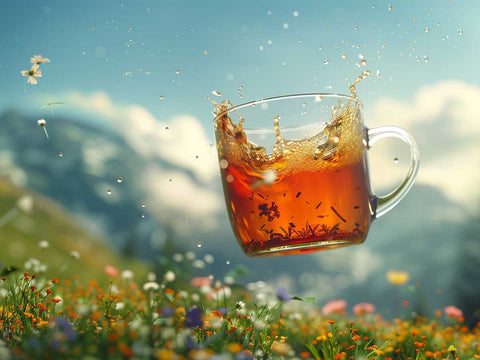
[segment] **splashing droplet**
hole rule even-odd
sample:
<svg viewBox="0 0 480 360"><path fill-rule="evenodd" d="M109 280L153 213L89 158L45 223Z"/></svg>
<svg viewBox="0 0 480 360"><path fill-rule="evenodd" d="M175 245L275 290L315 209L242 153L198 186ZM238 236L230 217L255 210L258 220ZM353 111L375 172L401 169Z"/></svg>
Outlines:
<svg viewBox="0 0 480 360"><path fill-rule="evenodd" d="M216 96L222 96L222 93L218 91L214 90L210 92L212 93L212 94Z"/></svg>
<svg viewBox="0 0 480 360"><path fill-rule="evenodd" d="M229 163L228 162L226 159L221 159L219 163L220 164L220 168L223 169L229 168L228 167Z"/></svg>
<svg viewBox="0 0 480 360"><path fill-rule="evenodd" d="M368 65L367 64L367 61L364 59L361 60L361 65L364 66Z"/></svg>
<svg viewBox="0 0 480 360"><path fill-rule="evenodd" d="M199 241L196 245L199 249L200 248L202 247L202 242Z"/></svg>
<svg viewBox="0 0 480 360"><path fill-rule="evenodd" d="M112 190L111 189L107 189L107 194L110 195L112 194Z"/></svg>
<svg viewBox="0 0 480 360"><path fill-rule="evenodd" d="M117 180L118 183L122 183L123 182L123 178L122 177L118 177Z"/></svg>
<svg viewBox="0 0 480 360"><path fill-rule="evenodd" d="M320 95L316 95L314 99L315 102L321 102L322 100L322 96Z"/></svg>

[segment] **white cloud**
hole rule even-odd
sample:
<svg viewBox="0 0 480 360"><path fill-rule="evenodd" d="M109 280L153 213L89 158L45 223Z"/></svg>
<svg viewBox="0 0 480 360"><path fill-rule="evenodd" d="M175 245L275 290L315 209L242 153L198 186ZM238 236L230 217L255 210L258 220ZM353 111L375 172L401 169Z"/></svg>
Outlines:
<svg viewBox="0 0 480 360"><path fill-rule="evenodd" d="M414 93L411 101L400 101L389 98L380 98L373 106L370 115L366 116L366 122L370 127L384 125L398 125L410 132L415 138L420 150L420 170L416 182L434 186L441 190L447 198L467 208L477 205L480 194L478 185L480 178L480 87L457 80L445 80L432 85L423 87ZM389 155L377 160L372 166L388 169L392 167L393 156ZM382 180L374 179L379 183L386 185L392 184L394 176L399 176L392 171L385 171L381 174ZM393 154L396 150L392 141L389 154ZM371 149L374 153L376 145Z"/></svg>
<svg viewBox="0 0 480 360"><path fill-rule="evenodd" d="M180 115L168 121L156 119L147 109L137 105L122 106L114 104L110 98L104 92L98 92L91 95L86 95L78 93L73 93L68 96L68 103L84 110L96 113L106 118L136 152L144 157L158 158L173 165L192 172L198 180L207 183L213 180L218 174L218 167L216 151L211 145L204 129L200 122L192 116L186 115Z"/></svg>
<svg viewBox="0 0 480 360"><path fill-rule="evenodd" d="M204 128L195 117L187 115L180 115L166 121L157 119L146 109L137 105L119 105L114 103L106 93L98 92L91 95L73 93L68 96L68 103L84 111L100 115L106 119L136 153L150 161L137 180L148 198L148 212L175 229L178 233L187 234L199 230L210 230L216 226L217 216L223 209L223 199L220 191L219 173L216 149L209 141ZM99 166L98 159L87 155L88 164Z"/></svg>

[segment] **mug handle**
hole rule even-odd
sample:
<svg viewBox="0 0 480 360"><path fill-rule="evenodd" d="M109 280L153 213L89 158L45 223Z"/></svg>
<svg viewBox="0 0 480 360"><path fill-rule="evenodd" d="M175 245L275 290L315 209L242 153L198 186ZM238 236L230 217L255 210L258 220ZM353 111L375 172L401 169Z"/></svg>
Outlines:
<svg viewBox="0 0 480 360"><path fill-rule="evenodd" d="M419 167L419 150L413 137L408 132L397 126L381 126L379 127L370 129L366 129L367 137L367 150L369 150L377 140L384 138L391 137L397 138L409 145L410 153L410 167L406 176L402 183L394 190L390 193L384 196L374 196L377 203L375 218L379 218L390 210L399 203L411 188L417 175Z"/></svg>

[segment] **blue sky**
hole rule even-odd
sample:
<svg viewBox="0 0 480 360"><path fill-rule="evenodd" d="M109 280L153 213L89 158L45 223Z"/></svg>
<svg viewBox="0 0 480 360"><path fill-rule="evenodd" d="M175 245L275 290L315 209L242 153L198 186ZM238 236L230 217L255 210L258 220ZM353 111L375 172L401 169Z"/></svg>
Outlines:
<svg viewBox="0 0 480 360"><path fill-rule="evenodd" d="M193 114L208 128L211 123L211 106L205 98L213 90L217 90L237 104L246 100L291 93L320 91L346 93L349 82L365 69L372 70L372 75L358 90L365 104L383 95L406 99L419 87L446 78L455 78L479 84L480 72L474 70L479 59L477 40L480 36L476 16L480 11L480 3L476 1L269 1L248 1L241 2L207 1L44 1L4 2L0 19L0 44L3 53L0 64L3 79L0 84L0 107L11 105L38 106L38 93L61 102L61 94L71 91L85 92L104 91L117 103L143 105L156 116L165 119L180 113ZM30 56L40 54L51 59L51 63L42 66L43 77L37 87L27 86L19 71L28 68ZM358 68L360 54L367 60L367 66ZM238 86L243 86L243 99L239 98ZM381 76L375 77L378 69Z"/></svg>

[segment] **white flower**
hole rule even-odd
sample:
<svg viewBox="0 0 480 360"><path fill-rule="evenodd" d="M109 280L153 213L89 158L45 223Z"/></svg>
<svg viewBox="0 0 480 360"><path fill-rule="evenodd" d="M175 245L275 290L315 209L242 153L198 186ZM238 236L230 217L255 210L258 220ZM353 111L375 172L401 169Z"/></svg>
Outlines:
<svg viewBox="0 0 480 360"><path fill-rule="evenodd" d="M243 309L245 307L245 303L242 301L238 301L236 305L236 308L239 310Z"/></svg>
<svg viewBox="0 0 480 360"><path fill-rule="evenodd" d="M164 276L164 280L167 282L172 282L174 281L176 277L174 272L169 270L169 271L166 272Z"/></svg>
<svg viewBox="0 0 480 360"><path fill-rule="evenodd" d="M143 290L146 291L154 291L159 290L160 287L159 284L153 281L152 281L145 283L143 286Z"/></svg>
<svg viewBox="0 0 480 360"><path fill-rule="evenodd" d="M31 68L30 70L22 70L21 72L22 76L28 76L28 78L27 82L31 84L37 84L37 79L36 81L35 77L42 77L41 70L38 70L39 66L38 64L34 64Z"/></svg>
<svg viewBox="0 0 480 360"><path fill-rule="evenodd" d="M38 64L47 63L51 61L47 58L43 58L43 56L41 55L35 55L30 59L31 63L36 64Z"/></svg>
<svg viewBox="0 0 480 360"><path fill-rule="evenodd" d="M173 260L177 262L182 262L184 260L184 256L181 254L177 253L173 255Z"/></svg>
<svg viewBox="0 0 480 360"><path fill-rule="evenodd" d="M189 260L194 260L196 258L196 254L192 251L189 251L185 253L185 257Z"/></svg>
<svg viewBox="0 0 480 360"><path fill-rule="evenodd" d="M115 304L115 308L116 310L120 310L124 309L125 305L123 302L119 302Z"/></svg>
<svg viewBox="0 0 480 360"><path fill-rule="evenodd" d="M205 264L203 260L197 259L193 261L192 266L195 268L201 269L205 268Z"/></svg>
<svg viewBox="0 0 480 360"><path fill-rule="evenodd" d="M133 271L127 269L127 270L122 271L121 276L122 279L128 280L132 280L134 276L134 275Z"/></svg>
<svg viewBox="0 0 480 360"><path fill-rule="evenodd" d="M152 272L149 272L147 275L147 280L150 282L155 282L157 277L156 278L156 274Z"/></svg>
<svg viewBox="0 0 480 360"><path fill-rule="evenodd" d="M20 210L25 213L28 214L32 211L34 203L34 200L32 196L30 195L25 195L21 197L20 197L17 202L17 206L19 209Z"/></svg>
<svg viewBox="0 0 480 360"><path fill-rule="evenodd" d="M73 249L70 253L70 256L76 260L78 260L80 257L80 255L78 251L74 250Z"/></svg>
<svg viewBox="0 0 480 360"><path fill-rule="evenodd" d="M38 243L40 244L38 244L41 249L45 249L49 247L49 242L45 240L43 240Z"/></svg>

